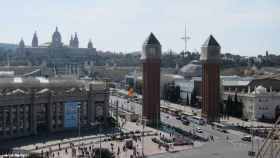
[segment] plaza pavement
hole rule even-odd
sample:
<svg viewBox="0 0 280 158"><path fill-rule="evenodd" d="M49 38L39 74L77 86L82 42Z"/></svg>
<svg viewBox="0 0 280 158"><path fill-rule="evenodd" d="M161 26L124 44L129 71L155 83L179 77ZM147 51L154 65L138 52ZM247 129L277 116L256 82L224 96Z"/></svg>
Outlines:
<svg viewBox="0 0 280 158"><path fill-rule="evenodd" d="M79 138L77 137L65 139L60 140L48 141L44 143L39 143L22 146L15 148L34 152L39 153L44 152L44 153L48 152L55 156L52 158L72 158L71 146L76 149L78 155L80 153L77 149L80 147L99 147L101 139L101 144L102 148L107 148L111 150L111 144L114 144L114 148L113 152L115 153L116 157L123 158L129 157L133 152L133 150L128 150L125 152L121 151L120 155L116 155L118 147L122 148L125 142L126 141L106 141L108 137L102 133L97 135L85 136ZM168 152L163 147L159 148L158 144L152 142L151 138L159 136L145 136L144 141L144 154L147 156L155 155L164 153ZM122 129L127 132L132 131L142 131L143 126L132 122L126 121ZM176 152L189 149L193 147L190 145L186 145L184 146L177 146L169 149L169 152ZM142 153L142 141L135 142L134 140L134 144L138 152L138 153ZM159 131L155 129L149 127L145 127L144 130L145 132L151 131L154 133L159 133ZM169 136L168 133L161 132L162 135ZM123 119L118 119L121 121ZM65 152L67 148L67 152Z"/></svg>

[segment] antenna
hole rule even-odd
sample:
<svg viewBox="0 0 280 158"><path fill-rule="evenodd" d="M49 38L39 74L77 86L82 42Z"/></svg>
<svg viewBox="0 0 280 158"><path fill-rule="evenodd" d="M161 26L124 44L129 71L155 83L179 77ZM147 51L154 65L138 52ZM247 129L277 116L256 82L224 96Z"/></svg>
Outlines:
<svg viewBox="0 0 280 158"><path fill-rule="evenodd" d="M184 36L180 38L184 41L185 44L184 53L188 52L187 51L187 43L189 39L190 41L191 37L187 36L186 29L186 23L185 25Z"/></svg>

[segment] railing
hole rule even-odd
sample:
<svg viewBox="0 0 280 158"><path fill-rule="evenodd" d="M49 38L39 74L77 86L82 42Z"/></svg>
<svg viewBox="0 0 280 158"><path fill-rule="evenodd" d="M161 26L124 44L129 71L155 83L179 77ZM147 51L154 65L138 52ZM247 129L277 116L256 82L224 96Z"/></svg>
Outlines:
<svg viewBox="0 0 280 158"><path fill-rule="evenodd" d="M280 128L278 124L280 123L280 116L275 123L273 128L271 130L261 147L257 152L256 158L263 158L267 156L271 157L272 158L277 158L277 157L280 153L280 144L279 140ZM269 152L270 150L270 154Z"/></svg>

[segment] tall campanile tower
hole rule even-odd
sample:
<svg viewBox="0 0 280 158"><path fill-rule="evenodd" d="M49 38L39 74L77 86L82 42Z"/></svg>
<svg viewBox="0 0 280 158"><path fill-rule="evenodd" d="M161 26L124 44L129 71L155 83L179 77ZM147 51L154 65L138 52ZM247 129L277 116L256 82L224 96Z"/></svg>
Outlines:
<svg viewBox="0 0 280 158"><path fill-rule="evenodd" d="M202 117L206 118L208 122L219 121L219 113L220 107L219 109L220 91L220 51L221 47L212 35L210 35L202 46L201 49L201 56L200 60L201 60L203 65L202 84Z"/></svg>
<svg viewBox="0 0 280 158"><path fill-rule="evenodd" d="M143 107L142 111L143 115L147 120L147 124L153 126L160 122L160 66L161 50L161 46L159 42L153 34L154 33L151 33L144 43L141 57L143 73Z"/></svg>

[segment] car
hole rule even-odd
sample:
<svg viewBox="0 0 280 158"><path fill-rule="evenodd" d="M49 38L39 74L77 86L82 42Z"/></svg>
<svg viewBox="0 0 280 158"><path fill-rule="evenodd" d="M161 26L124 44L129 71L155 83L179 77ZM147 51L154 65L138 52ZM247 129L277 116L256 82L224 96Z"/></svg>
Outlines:
<svg viewBox="0 0 280 158"><path fill-rule="evenodd" d="M185 125L189 125L190 121L189 123L189 120L182 120L182 123Z"/></svg>
<svg viewBox="0 0 280 158"><path fill-rule="evenodd" d="M203 133L203 130L200 128L196 128L196 132L201 133Z"/></svg>
<svg viewBox="0 0 280 158"><path fill-rule="evenodd" d="M225 129L221 129L221 132L226 133L230 133Z"/></svg>
<svg viewBox="0 0 280 158"><path fill-rule="evenodd" d="M241 140L250 142L251 140L251 136L249 135L245 135L247 136L242 137Z"/></svg>
<svg viewBox="0 0 280 158"><path fill-rule="evenodd" d="M179 116L176 117L177 120L181 120L182 118Z"/></svg>

